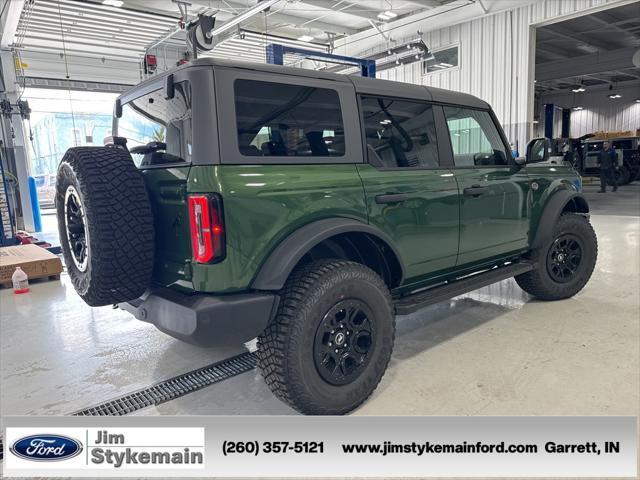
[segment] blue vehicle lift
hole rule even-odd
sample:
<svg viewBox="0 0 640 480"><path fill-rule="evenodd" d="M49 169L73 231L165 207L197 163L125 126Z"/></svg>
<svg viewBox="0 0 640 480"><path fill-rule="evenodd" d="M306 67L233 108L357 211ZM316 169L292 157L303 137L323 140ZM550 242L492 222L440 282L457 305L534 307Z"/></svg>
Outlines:
<svg viewBox="0 0 640 480"><path fill-rule="evenodd" d="M268 44L266 47L266 59L267 63L277 65L284 65L284 54L294 54L303 56L308 59L313 60L327 61L333 63L352 65L360 67L361 76L375 78L376 74L376 65L375 60L365 59L326 53L278 44Z"/></svg>

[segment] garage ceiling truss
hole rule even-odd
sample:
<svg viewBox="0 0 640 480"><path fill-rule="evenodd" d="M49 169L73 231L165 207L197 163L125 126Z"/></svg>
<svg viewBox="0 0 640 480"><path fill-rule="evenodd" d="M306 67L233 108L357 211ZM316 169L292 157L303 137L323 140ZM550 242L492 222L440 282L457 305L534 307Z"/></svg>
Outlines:
<svg viewBox="0 0 640 480"><path fill-rule="evenodd" d="M103 5L100 0L27 0L24 5L13 46L26 51L62 54L63 50L72 55L96 57L108 59L139 61L152 45L160 43L157 54L163 55L162 48L185 49L184 33L179 26L182 15L175 3L144 0L124 0L122 7ZM334 39L353 34L383 23L385 12L394 12L394 20L446 4L449 0L374 0L279 0L266 11L252 16L233 28L229 38L225 38L207 56L264 62L264 45L271 43L280 43L326 52ZM191 0L189 5L190 21L199 13L216 13L217 28L256 7L256 0Z"/></svg>

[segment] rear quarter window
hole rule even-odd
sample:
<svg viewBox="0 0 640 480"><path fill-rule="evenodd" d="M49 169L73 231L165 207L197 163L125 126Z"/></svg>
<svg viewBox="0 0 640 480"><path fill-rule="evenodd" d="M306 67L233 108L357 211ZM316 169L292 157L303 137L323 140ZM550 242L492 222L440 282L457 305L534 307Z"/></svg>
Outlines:
<svg viewBox="0 0 640 480"><path fill-rule="evenodd" d="M345 153L345 139L343 118L338 94L336 90L300 85L239 79L234 82L234 94L236 117L236 129L240 154L244 156L275 157L343 157Z"/></svg>

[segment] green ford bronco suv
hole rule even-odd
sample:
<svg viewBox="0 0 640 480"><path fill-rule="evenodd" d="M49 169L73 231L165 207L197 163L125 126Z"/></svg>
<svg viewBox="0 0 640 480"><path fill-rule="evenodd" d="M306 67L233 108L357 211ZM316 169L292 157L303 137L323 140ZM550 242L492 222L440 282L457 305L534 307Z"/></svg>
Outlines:
<svg viewBox="0 0 640 480"><path fill-rule="evenodd" d="M267 384L281 400L306 414L344 414L370 397L385 372L394 345L395 317L512 276L527 293L545 301L570 297L580 291L591 277L597 257L597 240L588 218L589 208L581 192L581 179L572 168L546 163L550 146L545 138L529 143L526 158L512 158L507 140L489 105L474 96L422 86L275 66L202 59L141 83L117 99L111 145L68 149L58 168L56 201L60 236L69 275L78 294L91 306L115 304L170 335L203 346L257 339L258 363Z"/></svg>

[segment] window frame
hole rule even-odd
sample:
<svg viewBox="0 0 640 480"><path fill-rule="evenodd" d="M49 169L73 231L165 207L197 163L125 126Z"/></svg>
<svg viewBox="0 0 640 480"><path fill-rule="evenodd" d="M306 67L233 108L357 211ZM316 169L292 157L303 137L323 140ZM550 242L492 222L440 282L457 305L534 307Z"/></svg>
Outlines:
<svg viewBox="0 0 640 480"><path fill-rule="evenodd" d="M442 140L443 133L448 137L449 133L444 124L444 114L441 105L424 98L394 96L360 92L356 94L359 114L360 129L360 133L362 140L362 146L364 153L365 163L380 171L405 171L436 170L449 169L452 165L449 161L453 158L443 153L448 148L444 141L450 142L450 140ZM435 126L436 144L439 165L435 166L397 167L382 167L372 164L370 160L365 128L365 124L363 114L362 97L372 97L385 99L429 104L432 108Z"/></svg>
<svg viewBox="0 0 640 480"><path fill-rule="evenodd" d="M139 167L140 171L204 165L219 164L218 127L214 97L214 85L212 68L208 66L190 66L172 72L174 83L186 81L190 84L192 99L199 99L192 102L192 143L191 162L179 162ZM117 98L122 106L145 95L165 88L167 73L142 83L121 95ZM114 113L112 125L113 135L119 135L117 128L119 120Z"/></svg>
<svg viewBox="0 0 640 480"><path fill-rule="evenodd" d="M457 49L457 65L434 71L427 71L427 60L422 60L421 65L421 76L424 77L438 74L444 72L450 72L455 71L460 69L461 57L461 49L459 43L451 44L431 50L431 54L436 54L443 51L455 48Z"/></svg>
<svg viewBox="0 0 640 480"><path fill-rule="evenodd" d="M214 74L216 86L216 98L220 136L227 140L220 144L221 164L278 165L341 164L363 163L364 159L361 142L357 142L359 117L355 97L355 87L346 77L344 81L318 79L294 75L252 71L247 69L229 68L222 67L214 69ZM345 152L341 157L323 156L251 156L243 155L239 149L235 103L235 80L244 80L315 87L332 90L337 93L341 109L345 140Z"/></svg>
<svg viewBox="0 0 640 480"><path fill-rule="evenodd" d="M448 151L451 159L451 169L486 169L507 168L511 168L516 165L515 160L511 154L511 149L498 120L491 108L487 109L458 104L445 104L441 104L444 126L447 132ZM508 163L500 165L466 165L460 166L455 164L452 142L451 141L451 134L445 113L444 112L444 107L451 107L484 112L488 113L491 120L498 133L500 139L505 149L505 155Z"/></svg>
<svg viewBox="0 0 640 480"><path fill-rule="evenodd" d="M124 116L124 107L129 105L129 108L134 112L141 116L156 122L162 124L161 120L150 116L144 115L139 107L135 106L131 103L142 97L158 92L162 92L164 89L164 82L161 88L152 89L134 98L129 99L121 104L122 110ZM189 166L193 163L193 159L193 155L189 155L192 157L191 160L184 159L178 162L165 163L156 165L135 166L140 170L144 170L158 168L167 168L183 166ZM190 140L192 150L193 148L194 141L193 126L194 119L193 110L193 105L190 105L191 115L191 121L192 125L191 130L191 138ZM191 97L193 100L193 92L191 84L188 80L175 80L174 84L186 82L191 92ZM117 120L118 126L123 116L119 116ZM166 133L166 124L164 127Z"/></svg>

